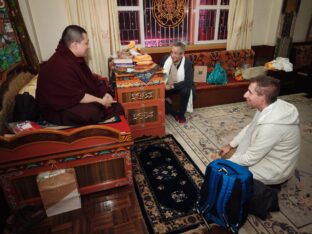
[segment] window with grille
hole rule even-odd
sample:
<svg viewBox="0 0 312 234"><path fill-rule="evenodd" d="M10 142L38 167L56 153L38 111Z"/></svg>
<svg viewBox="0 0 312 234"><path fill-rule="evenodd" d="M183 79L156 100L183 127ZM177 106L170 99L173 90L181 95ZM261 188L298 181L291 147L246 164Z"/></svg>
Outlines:
<svg viewBox="0 0 312 234"><path fill-rule="evenodd" d="M121 39L121 45L127 45L132 40L142 47L155 47L168 46L177 41L182 41L188 44L196 44L225 43L227 35L227 25L229 5L229 0L140 0L117 0L118 7L119 23Z"/></svg>

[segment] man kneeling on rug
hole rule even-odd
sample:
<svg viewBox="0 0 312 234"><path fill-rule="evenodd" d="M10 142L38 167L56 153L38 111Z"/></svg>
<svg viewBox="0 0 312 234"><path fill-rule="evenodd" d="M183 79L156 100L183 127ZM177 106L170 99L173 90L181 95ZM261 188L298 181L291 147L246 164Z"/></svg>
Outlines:
<svg viewBox="0 0 312 234"><path fill-rule="evenodd" d="M261 218L265 219L270 211L279 211L278 198L278 193L281 187L280 185L289 179L292 175L295 169L300 149L300 142L301 138L299 126L299 115L295 106L277 98L279 94L280 86L279 80L266 76L260 76L250 80L250 84L247 91L244 96L249 106L258 109L252 121L227 145L221 147L220 156L227 158L236 163L247 167L253 175L254 181L254 192L252 197L248 204L248 212ZM228 158L227 154L236 147L237 148L234 154Z"/></svg>
<svg viewBox="0 0 312 234"><path fill-rule="evenodd" d="M227 145L221 147L220 155L224 156L233 148L237 147L236 152L228 159L236 163L249 168L253 175L253 178L262 182L267 185L278 185L288 180L292 175L294 171L300 150L300 140L299 115L295 106L277 98L279 94L280 86L279 80L266 76L261 76L250 80L250 84L247 92L243 95L249 106L258 109L252 121Z"/></svg>

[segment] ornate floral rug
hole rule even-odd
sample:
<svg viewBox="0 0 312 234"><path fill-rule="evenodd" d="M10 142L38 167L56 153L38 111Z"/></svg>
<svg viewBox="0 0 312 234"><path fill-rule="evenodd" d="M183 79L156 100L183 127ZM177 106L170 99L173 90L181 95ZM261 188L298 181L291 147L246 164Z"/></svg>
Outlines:
<svg viewBox="0 0 312 234"><path fill-rule="evenodd" d="M203 177L199 171L173 137L169 135L163 138L155 138L135 143L132 152L133 170L135 185L142 210L145 215L146 222L149 229L150 233L180 233L197 227L204 222L196 210L196 204L200 187L203 182Z"/></svg>
<svg viewBox="0 0 312 234"><path fill-rule="evenodd" d="M305 94L294 94L292 95L282 96L281 98L295 105L299 111L300 117L300 125L302 137L300 158L295 174L282 188L279 197L280 212L272 212L269 218L264 221L251 215L249 216L247 221L244 226L240 229L240 233L312 233L312 153L312 99L307 98ZM184 124L179 124L170 116L166 116L166 130L168 134L172 134L192 159L199 169L204 172L207 164L212 160L211 156L217 152L218 148L227 143L245 126L250 122L255 113L255 109L248 108L244 102L195 109L193 113L189 116L189 120Z"/></svg>

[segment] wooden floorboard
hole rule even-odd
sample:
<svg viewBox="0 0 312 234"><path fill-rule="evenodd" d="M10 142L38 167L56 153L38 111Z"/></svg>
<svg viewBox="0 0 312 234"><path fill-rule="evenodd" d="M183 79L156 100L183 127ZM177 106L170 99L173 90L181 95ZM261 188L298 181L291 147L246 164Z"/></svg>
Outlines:
<svg viewBox="0 0 312 234"><path fill-rule="evenodd" d="M82 208L77 210L68 212L47 218L42 222L31 229L26 233L41 234L47 233L60 234L67 234L71 233L76 234L86 233L94 234L107 233L111 234L130 233L136 233L141 234L148 233L136 196L133 186L124 186L124 187L96 193L84 196L82 196Z"/></svg>
<svg viewBox="0 0 312 234"><path fill-rule="evenodd" d="M132 186L125 186L123 187L82 196L81 201L82 207L79 209L61 214L46 218L40 223L34 226L29 230L23 233L32 234L112 234L143 234L148 233L147 229L137 198L134 187ZM218 227L213 227L213 230L208 230L206 226L201 226L195 229L187 231L186 234L203 234L207 233L216 234L228 234L230 233ZM13 233L11 232L3 232L6 233Z"/></svg>

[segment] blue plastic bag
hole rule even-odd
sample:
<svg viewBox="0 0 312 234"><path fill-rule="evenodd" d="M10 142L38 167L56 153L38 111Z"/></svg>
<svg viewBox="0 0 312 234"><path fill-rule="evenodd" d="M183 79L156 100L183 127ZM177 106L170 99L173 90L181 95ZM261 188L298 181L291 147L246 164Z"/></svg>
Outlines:
<svg viewBox="0 0 312 234"><path fill-rule="evenodd" d="M207 83L212 84L224 85L227 84L227 76L225 70L221 67L220 63L217 63L214 68L213 70L209 75L207 79Z"/></svg>

